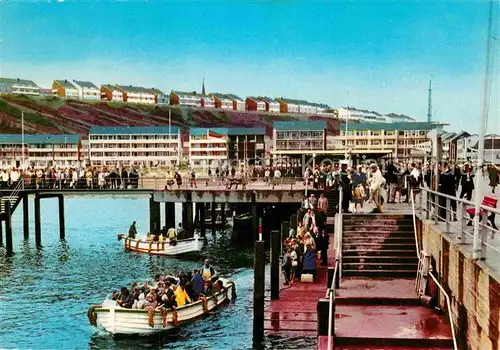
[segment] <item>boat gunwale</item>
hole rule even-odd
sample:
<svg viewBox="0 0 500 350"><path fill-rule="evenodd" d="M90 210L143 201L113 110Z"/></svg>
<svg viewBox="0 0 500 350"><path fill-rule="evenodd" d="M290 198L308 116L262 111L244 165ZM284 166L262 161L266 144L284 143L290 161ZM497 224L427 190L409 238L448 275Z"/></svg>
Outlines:
<svg viewBox="0 0 500 350"><path fill-rule="evenodd" d="M143 313L147 314L149 310L143 309L138 309L116 308L96 308L95 307L94 312L110 312L111 310L115 310L115 312L138 313ZM192 307L201 303L203 303L203 300L199 300L192 303L186 304L182 306L175 309L178 312L188 308ZM218 298L221 294L225 297L221 300L229 300L226 293L225 295L223 292L217 292L219 293L215 294ZM208 303L208 301L214 299L213 295L206 299ZM230 284L229 286L225 287L228 290L234 287ZM217 298L216 300L217 306L219 303L217 302L221 299ZM170 308L166 310L172 311L174 311Z"/></svg>

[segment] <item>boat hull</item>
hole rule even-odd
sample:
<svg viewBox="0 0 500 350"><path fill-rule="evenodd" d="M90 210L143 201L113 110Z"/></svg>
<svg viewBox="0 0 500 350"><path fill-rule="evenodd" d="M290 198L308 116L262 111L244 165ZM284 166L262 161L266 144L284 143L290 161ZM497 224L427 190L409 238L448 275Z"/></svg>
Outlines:
<svg viewBox="0 0 500 350"><path fill-rule="evenodd" d="M234 285L229 285L227 294L223 292L216 294L216 298L212 297L207 298L205 307L203 301L198 301L184 306L177 309L176 321L174 323L174 313L171 309L166 311L166 325L164 322L162 312L157 309L153 317L154 323L151 327L149 323L149 318L148 311L144 310L117 308L96 308L93 310L97 316L96 322L97 326L104 328L106 331L114 335L145 335L169 331L206 315L208 312L213 311L220 305L229 301L228 294L234 292Z"/></svg>
<svg viewBox="0 0 500 350"><path fill-rule="evenodd" d="M190 239L179 240L176 245L170 245L170 243L165 241L161 242L148 241L141 239L132 239L125 236L124 243L124 247L125 251L128 251L153 255L173 256L178 255L201 251L204 242L197 237Z"/></svg>

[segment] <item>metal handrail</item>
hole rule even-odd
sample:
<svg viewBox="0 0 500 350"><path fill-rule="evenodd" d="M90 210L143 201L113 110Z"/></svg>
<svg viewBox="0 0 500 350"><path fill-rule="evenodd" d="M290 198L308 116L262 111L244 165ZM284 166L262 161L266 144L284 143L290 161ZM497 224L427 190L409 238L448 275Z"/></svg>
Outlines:
<svg viewBox="0 0 500 350"><path fill-rule="evenodd" d="M23 188L24 190L24 180L22 179L20 179L14 189L8 197L8 199L11 203L11 205L13 204L12 201L17 199L19 193Z"/></svg>
<svg viewBox="0 0 500 350"><path fill-rule="evenodd" d="M342 274L341 268L342 262L342 205L343 193L342 188L339 188L339 200L338 211L336 216L335 231L335 263L334 272L330 287L327 291L327 297L329 297L328 329L328 342L327 349L329 350L333 349L333 343L332 324L334 315L333 314L333 306L335 299L337 274L340 281Z"/></svg>
<svg viewBox="0 0 500 350"><path fill-rule="evenodd" d="M454 347L454 350L458 350L458 348L456 336L455 329L452 317L450 298L448 294L442 285L432 273L429 274L439 288L446 297L447 305L448 316L451 329ZM417 256L420 260L420 252L417 232L416 227L416 217L414 197L413 194L414 194L413 189L410 191L411 195L410 199L412 204L412 210L414 226L414 232Z"/></svg>

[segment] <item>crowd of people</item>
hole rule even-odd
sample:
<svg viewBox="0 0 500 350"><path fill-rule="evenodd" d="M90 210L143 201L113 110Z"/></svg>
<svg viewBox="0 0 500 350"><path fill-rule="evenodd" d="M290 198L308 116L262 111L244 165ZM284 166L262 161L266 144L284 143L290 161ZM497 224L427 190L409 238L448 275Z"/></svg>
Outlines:
<svg viewBox="0 0 500 350"><path fill-rule="evenodd" d="M224 287L223 283L217 276L214 268L210 264L210 260L205 260L205 264L201 268L186 272L181 272L177 276L163 275L156 275L154 281L146 281L142 284L135 282L131 284L130 288L124 286L118 291L113 292L110 299L103 304L103 307L117 306L129 309L145 309L149 307L156 308L162 306L169 309L174 309L199 300L200 298L209 297L223 291Z"/></svg>
<svg viewBox="0 0 500 350"><path fill-rule="evenodd" d="M0 170L0 188L6 189L8 188L12 189L16 187L19 181L23 180L25 188L38 189L121 189L138 188L139 178L139 174L135 168L116 168L98 167L76 168L67 167L67 168L52 167L36 169L32 167L24 170L14 168L10 169Z"/></svg>

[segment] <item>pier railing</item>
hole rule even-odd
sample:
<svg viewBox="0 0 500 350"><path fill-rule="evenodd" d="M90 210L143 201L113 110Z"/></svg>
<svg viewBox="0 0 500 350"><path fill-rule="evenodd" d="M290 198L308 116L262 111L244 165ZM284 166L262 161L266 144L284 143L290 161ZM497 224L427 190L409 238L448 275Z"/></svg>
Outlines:
<svg viewBox="0 0 500 350"><path fill-rule="evenodd" d="M477 252L479 259L487 260L487 253L492 254L493 259L498 259L500 254L500 230L496 227L495 220L500 211L496 208L481 204L479 213L475 213L475 203L467 200L448 195L425 188L421 188L416 209L427 219L432 219L437 226L440 222L445 225L445 231L449 233L458 233L461 244L474 244L474 228L475 220L478 220L479 230L479 235L477 245L479 248Z"/></svg>
<svg viewBox="0 0 500 350"><path fill-rule="evenodd" d="M449 295L446 291L442 285L435 276L434 276L432 272L427 274L434 282L438 287L445 297L447 305L447 312L451 329L454 347L454 350L458 350L455 328L452 317L452 312L450 299ZM416 206L415 201L416 197L413 189L410 192L410 199L412 207L413 220L414 226L414 230L416 249L417 258L420 259L421 257L419 240L418 239L416 223ZM420 192L419 203L420 204L419 208L422 214L423 210L422 206L424 205L423 199L423 192ZM424 190L429 191L431 190L425 189L421 189ZM426 191L427 195L430 193ZM425 203L426 206L429 203ZM435 193L435 191L430 191ZM425 213L429 214L428 212Z"/></svg>
<svg viewBox="0 0 500 350"><path fill-rule="evenodd" d="M29 177L25 178L25 189L43 189L47 190L52 189L62 190L66 189L71 190L123 190L153 190L157 191L180 190L187 190L196 188L189 177L182 177L182 183L178 184L174 179L162 177L150 177L142 176L135 178L100 178L96 177L88 178L81 178L75 181L70 178L63 179L33 178ZM228 179L230 178L203 177L199 177L195 180L197 188L219 190L226 189L230 190L261 189L274 189L279 190L306 189L308 185L303 178L291 177L269 178L267 180L261 177L251 177Z"/></svg>
<svg viewBox="0 0 500 350"><path fill-rule="evenodd" d="M343 194L342 188L339 188L339 202L338 211L335 216L335 229L334 233L335 243L335 260L333 277L330 285L326 293L326 297L329 301L328 324L328 339L327 350L333 350L333 340L334 336L333 331L333 320L335 316L335 301L336 289L340 284L342 273L342 204L341 206Z"/></svg>

